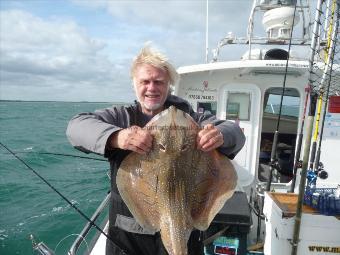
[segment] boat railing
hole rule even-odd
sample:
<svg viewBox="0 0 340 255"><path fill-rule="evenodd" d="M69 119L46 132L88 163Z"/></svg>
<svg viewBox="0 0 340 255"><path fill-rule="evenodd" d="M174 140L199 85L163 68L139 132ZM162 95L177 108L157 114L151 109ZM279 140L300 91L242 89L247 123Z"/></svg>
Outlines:
<svg viewBox="0 0 340 255"><path fill-rule="evenodd" d="M213 57L212 62L217 62L220 51L224 46L236 44L239 45L248 45L249 50L248 51L250 59L252 49L252 45L269 45L273 44L278 45L285 45L289 44L297 46L303 46L310 45L311 38L310 37L311 18L309 0L301 0L299 4L296 3L296 0L276 1L270 0L254 0L252 8L250 14L248 24L247 33L247 37L239 37L230 32L223 38L219 41L216 48L212 50ZM296 9L298 14L301 18L302 22L301 27L301 34L302 35L298 36L294 34L292 38L287 37L277 38L269 36L269 34L262 36L258 36L254 35L254 26L255 14L261 12L263 13L269 10L287 6L293 7L295 3L297 4Z"/></svg>
<svg viewBox="0 0 340 255"><path fill-rule="evenodd" d="M102 213L107 206L110 200L111 195L110 191L98 207L94 213L91 218L91 222L87 222L87 223L76 239L73 243L69 251L68 250L68 255L76 255L82 242L86 239L86 237L92 228L94 227L92 223L95 222Z"/></svg>

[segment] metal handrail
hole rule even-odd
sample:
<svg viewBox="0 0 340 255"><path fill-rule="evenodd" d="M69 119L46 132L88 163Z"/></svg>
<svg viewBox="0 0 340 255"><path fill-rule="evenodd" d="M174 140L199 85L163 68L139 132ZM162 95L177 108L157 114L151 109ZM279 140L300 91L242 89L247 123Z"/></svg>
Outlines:
<svg viewBox="0 0 340 255"><path fill-rule="evenodd" d="M92 227L93 227L92 222L96 221L96 220L107 206L109 201L110 201L111 194L110 191L98 207L96 211L94 213L91 218L91 222L87 222L87 223L81 232L73 243L69 251L68 250L68 255L76 255L77 251Z"/></svg>
<svg viewBox="0 0 340 255"><path fill-rule="evenodd" d="M224 46L234 44L245 44L249 45L248 54L249 60L251 57L252 45L267 45L271 43L281 44L284 45L289 43L289 39L273 39L267 36L257 37L253 35L254 25L254 19L256 11L264 11L281 7L286 6L285 4L261 4L259 0L254 0L249 19L248 21L247 34L246 38L236 37L237 36L231 37L226 36L219 41L217 48L213 49L213 57L212 62L217 62L219 55L220 51ZM303 26L301 37L297 37L291 38L291 45L301 46L310 45L310 35L308 34L309 28L305 27L306 19L304 9L309 13L309 5L308 0L306 0L307 3L300 2L300 4L296 3L298 10L297 11L301 14L303 22L302 26ZM309 21L310 19L310 13L309 15ZM311 24L308 21L307 24Z"/></svg>

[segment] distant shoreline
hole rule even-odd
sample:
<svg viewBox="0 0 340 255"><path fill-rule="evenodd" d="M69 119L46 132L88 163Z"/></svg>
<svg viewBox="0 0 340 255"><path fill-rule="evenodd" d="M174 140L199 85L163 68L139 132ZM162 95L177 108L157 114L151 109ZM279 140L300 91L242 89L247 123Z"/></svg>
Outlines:
<svg viewBox="0 0 340 255"><path fill-rule="evenodd" d="M85 101L58 101L38 100L4 100L0 99L0 102L28 102L45 103L51 103L55 102L60 103L99 103L116 104L131 104L131 102L109 102Z"/></svg>

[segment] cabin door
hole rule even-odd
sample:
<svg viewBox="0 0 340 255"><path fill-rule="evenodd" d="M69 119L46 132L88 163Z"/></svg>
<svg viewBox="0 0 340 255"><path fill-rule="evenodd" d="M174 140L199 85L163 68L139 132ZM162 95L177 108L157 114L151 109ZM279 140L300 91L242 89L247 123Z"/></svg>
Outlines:
<svg viewBox="0 0 340 255"><path fill-rule="evenodd" d="M271 167L270 162L271 153L273 144L272 143L275 132L278 126L279 130L278 142L276 152L276 157L278 161L279 168L274 172L272 182L278 183L276 182L287 183L292 179L293 175L294 153L295 155L295 143L297 135L298 123L300 109L300 95L298 90L294 88L286 87L282 96L282 87L270 87L265 90L263 101L262 128L260 134L260 146L259 159L258 178L260 182L267 182L268 180ZM281 113L280 111L281 97L282 97ZM279 117L280 113L280 123L278 123Z"/></svg>
<svg viewBox="0 0 340 255"><path fill-rule="evenodd" d="M246 137L246 142L244 147L238 154L233 161L239 176L239 184L243 186L249 186L254 179L256 167L258 144L259 124L261 101L261 93L259 88L253 84L239 84L233 83L222 86L223 93L220 93L219 104L219 118L230 120L239 123Z"/></svg>

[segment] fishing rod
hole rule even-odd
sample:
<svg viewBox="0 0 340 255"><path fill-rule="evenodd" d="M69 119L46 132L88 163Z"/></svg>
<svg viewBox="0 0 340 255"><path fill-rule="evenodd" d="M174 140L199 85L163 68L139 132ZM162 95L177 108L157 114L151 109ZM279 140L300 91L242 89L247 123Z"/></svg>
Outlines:
<svg viewBox="0 0 340 255"><path fill-rule="evenodd" d="M320 166L321 147L322 143L323 134L324 128L325 119L327 111L328 101L327 99L324 107L325 107L323 115L322 124L320 134L320 139L316 156L314 165L316 166ZM328 176L327 172L322 170L318 174L320 178L326 179ZM331 81L331 77L330 75L329 82L327 89L326 98L328 98L329 94L330 85ZM333 62L331 64L331 69L332 71ZM334 53L333 51L333 55L334 57Z"/></svg>
<svg viewBox="0 0 340 255"><path fill-rule="evenodd" d="M12 155L23 164L30 170L39 178L46 184L74 209L88 222L94 227L102 234L117 248L121 251L123 255L127 255L128 253L116 244L113 239L109 236L93 221L84 213L73 203L67 198L51 184L42 176L22 159L14 153L14 152L1 142L0 141L0 145L4 148Z"/></svg>
<svg viewBox="0 0 340 255"><path fill-rule="evenodd" d="M297 3L295 3L294 7L294 11L292 24L290 33L290 37L289 41L287 58L285 68L284 78L282 87L282 91L280 101L279 111L277 123L275 132L274 133L272 148L271 152L270 165L269 177L267 182L266 185L266 191L270 191L273 175L274 170L279 169L278 161L277 156L277 147L279 135L279 130L282 112L282 107L284 94L285 92L287 75L288 71L288 66L290 53L292 42L293 33L293 29L295 21L296 11L297 7Z"/></svg>
<svg viewBox="0 0 340 255"><path fill-rule="evenodd" d="M52 155L61 156L70 157L86 159L101 161L103 161L107 162L107 160L105 159L90 157L77 155L71 154L58 153L48 152L42 152L24 151L13 151L14 154L31 154L48 155ZM10 154L12 153L8 153L6 154Z"/></svg>
<svg viewBox="0 0 340 255"><path fill-rule="evenodd" d="M294 7L294 11L292 24L290 33L290 37L289 41L287 58L286 60L284 76L281 95L280 100L279 112L277 122L276 129L274 133L271 153L270 160L270 165L269 176L266 184L266 188L265 191L270 191L273 175L274 170L276 170L280 168L277 157L277 148L279 135L279 131L282 112L283 99L285 92L288 69L288 66L290 54L291 47L292 43L293 31L295 20L296 15L297 3L295 3ZM259 224L261 221L260 217L258 216L257 236L259 236L261 225L262 224ZM263 211L264 201L264 196L262 196L261 199L262 203L261 208L261 215Z"/></svg>
<svg viewBox="0 0 340 255"><path fill-rule="evenodd" d="M324 179L328 177L327 172L323 171L319 171L320 158L321 154L321 145L323 133L325 117L327 112L328 99L331 82L331 74L333 66L334 52L337 38L336 33L338 26L338 18L335 23L335 28L333 27L335 11L336 7L336 1L333 1L331 19L329 23L328 38L327 42L327 46L325 50L325 65L324 70L320 84L320 89L319 87L320 92L319 101L320 105L317 110L321 112L321 108L322 102L324 101L323 117L322 119L320 133L318 132L318 128L320 120L316 121L316 125L314 137L312 156L313 156L310 161L310 169L313 169L314 172L318 174L320 178ZM325 99L323 100L324 93L324 86L325 80L327 80L326 76L328 73L328 81ZM317 142L318 135L319 139L318 149L315 153ZM318 118L320 119L320 113L318 113Z"/></svg>
<svg viewBox="0 0 340 255"><path fill-rule="evenodd" d="M315 95L312 96L311 93L312 88L311 85L312 84L311 77L309 77L308 85L305 89L306 95L305 99L301 125L300 128L297 140L296 153L295 153L293 169L293 176L292 181L289 192L294 193L296 183L297 173L298 168L302 167L302 163L300 159L301 155L303 135L303 132L305 124L306 111L309 100L310 102L310 107L314 108L315 101L314 97ZM316 49L316 44L318 40L319 33L318 32L320 23L319 25L318 19L319 21L322 10L321 12L321 2L319 2L316 10L316 14L313 31L313 36L311 44L311 53L309 63L309 74L313 73L313 66Z"/></svg>
<svg viewBox="0 0 340 255"><path fill-rule="evenodd" d="M302 165L300 185L299 186L299 190L297 206L294 224L293 234L293 238L291 242L292 248L291 255L297 255L300 231L302 215L302 207L305 191L307 172L308 165L309 159L309 155L312 137L312 132L314 119L313 114L313 109L311 106L309 110L310 112L308 118L307 126L306 130L307 130L306 140L305 144L303 161ZM318 0L317 9L316 19L314 24L314 28L315 36L317 30L320 23L320 15L321 11L322 0ZM337 18L336 27L338 24L340 3L338 1L337 6ZM336 36L337 32L337 27L333 32L333 36ZM333 39L332 41L332 48L336 46Z"/></svg>
<svg viewBox="0 0 340 255"><path fill-rule="evenodd" d="M302 145L303 135L303 131L305 124L305 120L307 107L310 97L311 93L311 86L312 85L308 84L305 89L306 94L304 102L304 105L302 119L300 128L299 133L297 139L297 143L295 155L294 160L293 171L293 175L292 182L290 188L288 192L293 193L295 188L296 178L298 168L301 168L301 159L300 161Z"/></svg>
<svg viewBox="0 0 340 255"><path fill-rule="evenodd" d="M320 163L321 149L323 135L325 119L327 111L328 101L327 99L326 99L324 107L323 117L321 125L320 133L320 137L318 147L318 151L317 149L314 165L315 168L316 166L318 169L313 168L315 169L313 170L318 172L318 176L322 179L324 179L328 178L328 174L327 171L323 170ZM329 94L331 80L331 76L330 75L327 87L326 98L328 98ZM331 64L331 68L330 68L332 71L333 62ZM334 57L334 53L333 51L333 55Z"/></svg>

